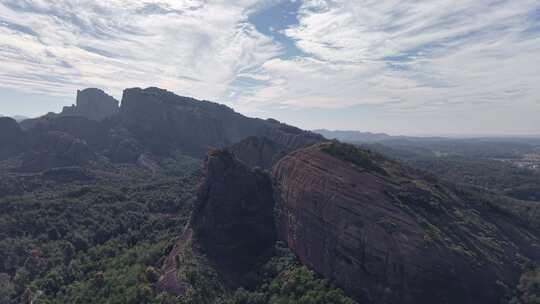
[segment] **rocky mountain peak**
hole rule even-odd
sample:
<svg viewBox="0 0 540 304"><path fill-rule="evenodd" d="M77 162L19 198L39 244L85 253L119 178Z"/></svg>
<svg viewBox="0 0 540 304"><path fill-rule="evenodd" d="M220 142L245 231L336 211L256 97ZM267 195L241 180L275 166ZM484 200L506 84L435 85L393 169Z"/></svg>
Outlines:
<svg viewBox="0 0 540 304"><path fill-rule="evenodd" d="M6 144L11 142L17 138L22 134L22 130L17 121L11 118L7 117L0 117L0 144Z"/></svg>
<svg viewBox="0 0 540 304"><path fill-rule="evenodd" d="M192 222L197 237L201 242L209 256L214 257L225 268L234 272L241 272L251 267L258 257L274 244L276 238L273 215L274 203L270 176L258 169L251 169L236 159L232 153L224 150L214 150L209 153L205 163L206 173L205 180L199 191L197 203Z"/></svg>
<svg viewBox="0 0 540 304"><path fill-rule="evenodd" d="M17 154L20 150L24 142L24 135L22 130L20 126L14 119L7 117L0 117L0 160L6 158L10 157Z"/></svg>
<svg viewBox="0 0 540 304"><path fill-rule="evenodd" d="M71 107L65 107L60 115L71 116L82 116L92 120L102 120L118 113L119 109L119 103L116 99L97 88L89 88L77 91L76 105L72 105Z"/></svg>

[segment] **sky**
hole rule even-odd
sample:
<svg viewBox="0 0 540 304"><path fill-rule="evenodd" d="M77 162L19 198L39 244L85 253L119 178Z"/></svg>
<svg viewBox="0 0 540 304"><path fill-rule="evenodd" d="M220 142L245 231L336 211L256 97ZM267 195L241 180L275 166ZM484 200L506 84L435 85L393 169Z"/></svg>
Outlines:
<svg viewBox="0 0 540 304"><path fill-rule="evenodd" d="M540 134L540 0L433 0L413 1L375 0L371 1L305 0L0 0L0 115L38 116L50 111L59 112L63 106L74 103L76 91L88 87L98 87L120 100L124 88L158 86L182 95L224 103L245 115L264 118L271 117L307 129L321 128L378 132L409 135L472 134Z"/></svg>

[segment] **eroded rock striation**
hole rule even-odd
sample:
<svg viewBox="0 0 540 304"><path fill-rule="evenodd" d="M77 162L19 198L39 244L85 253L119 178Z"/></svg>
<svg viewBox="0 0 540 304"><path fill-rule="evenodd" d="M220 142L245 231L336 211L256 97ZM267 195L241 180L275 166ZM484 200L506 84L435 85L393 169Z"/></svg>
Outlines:
<svg viewBox="0 0 540 304"><path fill-rule="evenodd" d="M520 266L529 259L539 259L540 251L537 233L520 225L518 220L497 211L486 202L478 202L420 174L368 152L343 144L334 142L315 145L291 153L278 162L272 171L276 186L277 224L279 235L299 257L301 261L355 296L362 303L495 303L505 296L504 286L516 286L520 271Z"/></svg>

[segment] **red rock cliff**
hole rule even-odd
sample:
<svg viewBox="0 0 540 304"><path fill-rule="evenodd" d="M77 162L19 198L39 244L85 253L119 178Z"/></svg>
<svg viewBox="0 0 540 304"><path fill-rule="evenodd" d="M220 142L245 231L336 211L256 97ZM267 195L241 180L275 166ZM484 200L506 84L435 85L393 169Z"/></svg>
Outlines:
<svg viewBox="0 0 540 304"><path fill-rule="evenodd" d="M410 170L371 154L339 143L323 143L296 151L286 156L274 166L275 194L278 207L277 224L280 236L299 257L302 262L336 283L363 303L498 303L504 292L502 285L515 286L519 273L519 265L528 258L537 258L539 253L537 236L512 223L512 219L498 214L484 204L469 201L436 181L427 179Z"/></svg>

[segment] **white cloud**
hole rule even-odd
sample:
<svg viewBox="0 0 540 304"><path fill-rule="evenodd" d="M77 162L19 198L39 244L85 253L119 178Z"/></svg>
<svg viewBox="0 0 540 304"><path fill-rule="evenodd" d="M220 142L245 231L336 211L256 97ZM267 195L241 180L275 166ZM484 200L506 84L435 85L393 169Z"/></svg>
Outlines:
<svg viewBox="0 0 540 304"><path fill-rule="evenodd" d="M540 64L540 3L536 0L502 1L455 0L421 1L343 1L305 0L299 12L299 24L285 31L306 56L292 59L274 59L265 63L260 73L266 75L270 81L246 99L268 104L280 103L296 107L342 107L361 104L380 104L388 111L421 113L443 111L481 111L485 108L510 104L539 107L540 75L537 68ZM530 31L536 25L536 32Z"/></svg>
<svg viewBox="0 0 540 304"><path fill-rule="evenodd" d="M112 91L117 96L124 87L139 86L159 86L197 97L213 99L220 98L239 72L260 65L277 54L279 47L268 38L260 34L247 21L246 11L252 8L256 1L217 1L213 2L192 0L180 1L140 1L124 0L88 1L60 0L54 1L6 0L0 2L0 25L13 24L17 26L0 26L0 57L2 64L0 71L0 82L4 87L41 92L47 94L72 95L76 89L87 86L96 86ZM31 29L31 34L25 33L20 29Z"/></svg>
<svg viewBox="0 0 540 304"><path fill-rule="evenodd" d="M299 49L294 55L284 53L291 49L260 33L248 20L248 14L288 0L239 0L235 1L179 0L0 0L0 86L50 95L72 96L76 89L89 86L101 87L118 96L123 88L137 86L160 86L185 95L231 103L244 113L253 114L268 108L340 108L366 104L381 107L386 112L419 116L431 113L474 113L477 117L496 108L498 112L513 111L513 116L539 109L540 85L540 2L536 0L451 0L402 1L394 0L304 0L298 13L298 23L281 32Z"/></svg>

